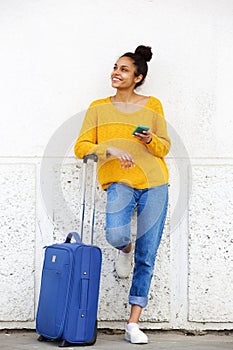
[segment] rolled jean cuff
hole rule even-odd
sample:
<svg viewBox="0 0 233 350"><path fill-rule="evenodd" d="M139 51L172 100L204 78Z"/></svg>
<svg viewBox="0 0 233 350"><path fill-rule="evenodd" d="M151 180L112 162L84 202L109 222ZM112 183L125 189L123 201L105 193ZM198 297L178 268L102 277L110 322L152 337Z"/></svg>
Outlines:
<svg viewBox="0 0 233 350"><path fill-rule="evenodd" d="M133 296L130 295L129 298L129 304L133 305L137 305L143 308L147 306L148 300L148 298L147 297Z"/></svg>

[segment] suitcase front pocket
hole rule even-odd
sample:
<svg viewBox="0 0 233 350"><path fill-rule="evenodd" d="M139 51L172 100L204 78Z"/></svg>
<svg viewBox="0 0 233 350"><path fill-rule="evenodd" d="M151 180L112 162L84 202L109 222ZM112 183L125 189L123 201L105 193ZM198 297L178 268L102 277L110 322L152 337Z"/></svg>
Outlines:
<svg viewBox="0 0 233 350"><path fill-rule="evenodd" d="M60 287L61 273L55 270L51 270L45 269L43 272L43 277L41 286L40 301L38 309L37 321L38 325L38 329L39 333L50 338L56 338L60 336L60 328L61 324L59 315L59 311L57 307L59 298L59 291Z"/></svg>
<svg viewBox="0 0 233 350"><path fill-rule="evenodd" d="M53 251L55 249L50 249L46 252L45 263L42 275L40 297L37 315L37 331L44 336L51 339L56 339L61 337L63 330L65 318L65 313L67 305L69 285L70 275L69 253L64 250L58 253Z"/></svg>

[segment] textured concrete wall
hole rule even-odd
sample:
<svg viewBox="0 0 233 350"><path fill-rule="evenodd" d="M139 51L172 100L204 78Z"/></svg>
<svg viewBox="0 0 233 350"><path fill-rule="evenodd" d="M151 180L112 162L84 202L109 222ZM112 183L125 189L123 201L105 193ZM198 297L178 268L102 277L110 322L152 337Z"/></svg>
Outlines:
<svg viewBox="0 0 233 350"><path fill-rule="evenodd" d="M233 264L232 216L233 208L233 169L232 165L225 166L221 165L213 165L197 166L193 167L193 192L190 204L189 219L190 230L189 247L189 320L199 322L233 322L233 298L232 294L233 276L232 272Z"/></svg>
<svg viewBox="0 0 233 350"><path fill-rule="evenodd" d="M85 109L93 99L113 94L109 82L109 76L115 60L122 52L135 49L138 44L150 44L155 54L149 66L149 75L140 93L157 95L163 104L173 144L167 160L170 171L170 199L168 216L152 282L149 304L142 316L144 327L159 329L187 329L194 330L217 329L232 329L233 238L232 231L233 203L232 113L233 109L232 89L233 71L232 61L233 47L233 3L229 0L189 0L142 1L122 0L115 2L101 0L95 1L56 0L40 1L0 1L0 41L1 45L0 66L1 125L0 130L1 147L0 154L0 231L0 328L33 328L35 324L35 313L38 299L43 252L43 246L55 242L62 242L67 232L71 230L79 230L79 214L81 163L72 156L72 146L81 124ZM96 202L95 243L101 246L103 253L103 264L100 296L99 327L123 328L129 309L127 303L130 280L119 280L114 271L115 251L107 245L104 237L105 203L105 193L98 188ZM136 231L133 217L132 234ZM89 228L87 216L85 227Z"/></svg>
<svg viewBox="0 0 233 350"><path fill-rule="evenodd" d="M35 270L34 266L35 236L35 218L36 214L35 209L36 200L35 181L35 166L32 164L0 164L0 188L1 198L0 202L1 212L1 230L0 249L1 253L0 258L1 263L0 272L1 281L0 286L0 320L9 322L12 321L29 321L34 320L34 274Z"/></svg>

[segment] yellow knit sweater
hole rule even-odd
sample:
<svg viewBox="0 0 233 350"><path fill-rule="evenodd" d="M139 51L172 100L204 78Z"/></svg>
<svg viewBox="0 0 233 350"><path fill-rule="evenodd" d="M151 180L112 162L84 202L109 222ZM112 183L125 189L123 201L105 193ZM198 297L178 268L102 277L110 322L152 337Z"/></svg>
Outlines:
<svg viewBox="0 0 233 350"><path fill-rule="evenodd" d="M136 189L143 189L162 185L168 183L168 171L163 157L166 156L170 148L170 140L167 134L166 123L163 114L162 106L159 100L151 96L146 105L135 112L129 113L125 113L118 110L112 103L109 97L92 102L87 112L78 138L75 144L74 149L75 155L79 158L83 158L85 155L93 153L97 155L99 159L98 164L98 180L104 190L112 183L117 182L124 183ZM131 154L135 160L136 166L132 167L128 170L121 168L119 159L106 155L106 151L109 146L117 147L125 150ZM152 141L148 144L143 143L132 136L133 131L137 125L144 125L149 126L152 133Z"/></svg>

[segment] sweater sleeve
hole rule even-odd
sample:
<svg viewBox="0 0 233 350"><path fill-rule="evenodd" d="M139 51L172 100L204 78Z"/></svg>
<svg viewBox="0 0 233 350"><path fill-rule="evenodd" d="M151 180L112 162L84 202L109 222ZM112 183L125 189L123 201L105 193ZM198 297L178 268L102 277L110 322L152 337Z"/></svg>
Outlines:
<svg viewBox="0 0 233 350"><path fill-rule="evenodd" d="M152 141L148 144L146 144L146 146L150 152L154 154L157 157L163 158L164 157L169 153L171 142L167 132L167 128L166 121L164 117L163 108L161 102L155 98L155 102L153 106L153 109L156 113L157 114L153 121L153 127L151 131L152 133Z"/></svg>
<svg viewBox="0 0 233 350"><path fill-rule="evenodd" d="M95 107L90 106L86 113L82 126L81 130L74 146L74 152L77 157L82 159L85 155L90 154L95 154L100 158L106 158L106 151L108 147L108 143L103 143L100 145L98 145L97 128L97 112Z"/></svg>

